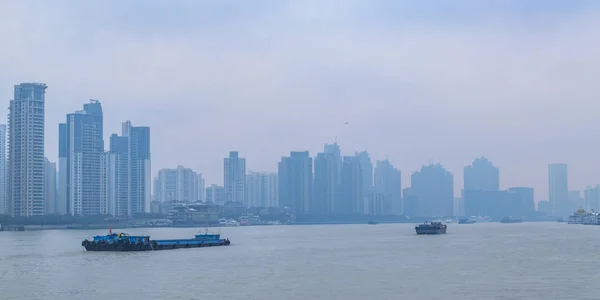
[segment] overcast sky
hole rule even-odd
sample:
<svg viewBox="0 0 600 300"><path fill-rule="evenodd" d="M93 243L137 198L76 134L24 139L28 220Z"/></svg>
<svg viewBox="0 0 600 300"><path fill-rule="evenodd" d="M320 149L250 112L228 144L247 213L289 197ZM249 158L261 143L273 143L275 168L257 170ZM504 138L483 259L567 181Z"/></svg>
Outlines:
<svg viewBox="0 0 600 300"><path fill-rule="evenodd" d="M309 150L313 156L336 137L345 155L367 148L373 160L387 158L403 172L403 186L409 186L410 174L428 162L440 162L455 175L455 195L460 194L464 166L483 154L501 168L501 187L534 186L537 200L547 199L547 163L562 162L569 163L570 189L580 189L600 181L600 1L512 0L434 1L364 0L230 1L168 0L120 1L0 0L0 104L7 108L15 84L34 81L46 83L46 156L57 161L57 126L65 120L65 114L80 109L90 98L103 102L105 136L120 132L120 123L125 120L151 128L153 170L181 165L203 172L208 184L223 182L223 159L231 149L247 159L247 170L276 171L279 158L293 150Z"/></svg>

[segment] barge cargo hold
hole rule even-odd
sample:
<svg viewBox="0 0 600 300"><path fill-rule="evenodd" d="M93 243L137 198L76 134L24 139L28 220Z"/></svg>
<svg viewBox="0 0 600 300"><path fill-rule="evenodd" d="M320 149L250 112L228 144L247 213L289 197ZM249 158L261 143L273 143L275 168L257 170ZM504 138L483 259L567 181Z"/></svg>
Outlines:
<svg viewBox="0 0 600 300"><path fill-rule="evenodd" d="M226 246L230 245L229 239L222 239L219 234L197 234L194 238L188 239L150 240L150 236L132 236L125 233L112 233L112 229L109 234L103 236L99 235L94 237L92 241L85 239L81 245L88 251L108 251L117 252L170 250L184 248L196 248L205 247Z"/></svg>

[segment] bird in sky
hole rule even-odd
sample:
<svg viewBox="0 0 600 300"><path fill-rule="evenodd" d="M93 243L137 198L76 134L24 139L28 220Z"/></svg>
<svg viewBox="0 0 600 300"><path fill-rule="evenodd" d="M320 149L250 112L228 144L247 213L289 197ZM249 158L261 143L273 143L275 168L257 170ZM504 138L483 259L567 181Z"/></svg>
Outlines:
<svg viewBox="0 0 600 300"><path fill-rule="evenodd" d="M349 122L345 122L344 124L349 124Z"/></svg>

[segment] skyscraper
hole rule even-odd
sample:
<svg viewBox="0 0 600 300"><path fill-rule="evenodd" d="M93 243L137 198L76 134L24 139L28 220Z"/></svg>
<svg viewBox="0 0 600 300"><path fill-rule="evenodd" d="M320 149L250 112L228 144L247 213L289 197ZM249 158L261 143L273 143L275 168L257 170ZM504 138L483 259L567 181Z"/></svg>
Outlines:
<svg viewBox="0 0 600 300"><path fill-rule="evenodd" d="M340 184L341 182L341 176L342 160L341 151L339 146L336 141L332 144L325 144L324 147L324 153L333 155L337 161L338 169L337 176L338 182L336 183Z"/></svg>
<svg viewBox="0 0 600 300"><path fill-rule="evenodd" d="M373 166L369 154L365 151L361 151L363 152L358 152L354 155L359 159L362 172L362 185L363 185L362 189L364 198L368 198L370 194L373 189Z"/></svg>
<svg viewBox="0 0 600 300"><path fill-rule="evenodd" d="M277 189L278 189L277 182L277 174L268 172L249 172L246 176L246 202L249 207L277 207L278 205L277 196L278 198Z"/></svg>
<svg viewBox="0 0 600 300"><path fill-rule="evenodd" d="M206 201L205 192L205 181L203 177L202 173L198 173L197 178L198 176L198 201L204 202Z"/></svg>
<svg viewBox="0 0 600 300"><path fill-rule="evenodd" d="M59 164L64 163L60 168L61 176L60 184L65 186L60 186L61 195L58 204L66 203L66 211L72 215L92 215L107 214L108 208L106 200L106 180L105 155L103 135L103 113L101 103L96 100L92 100L84 105L82 110L67 114L66 123L59 124ZM63 211L60 207L57 211Z"/></svg>
<svg viewBox="0 0 600 300"><path fill-rule="evenodd" d="M464 190L499 191L499 169L495 166L485 157L481 157L474 160L471 165L464 167Z"/></svg>
<svg viewBox="0 0 600 300"><path fill-rule="evenodd" d="M281 207L289 207L295 213L312 213L312 197L313 175L312 169L313 163L308 151L298 152L292 151L289 157L283 157L278 164L279 205Z"/></svg>
<svg viewBox="0 0 600 300"><path fill-rule="evenodd" d="M217 184L213 184L206 189L205 202L208 203L219 205L221 205L225 204L225 191L224 187L216 185Z"/></svg>
<svg viewBox="0 0 600 300"><path fill-rule="evenodd" d="M398 214L402 213L402 203L401 172L397 169L387 160L377 161L374 173L374 187L376 194L383 194L383 212L386 214L390 214L394 213Z"/></svg>
<svg viewBox="0 0 600 300"><path fill-rule="evenodd" d="M420 171L413 173L411 177L411 187L410 191L411 195L418 198L417 216L451 216L453 212L454 193L453 188L453 175L449 172L440 164L430 164L432 165L422 166Z"/></svg>
<svg viewBox="0 0 600 300"><path fill-rule="evenodd" d="M365 185L363 173L363 168L361 164L361 160L359 156L344 156L342 164L341 181L341 198L340 213L349 214L361 214L365 212L365 196L364 189Z"/></svg>
<svg viewBox="0 0 600 300"><path fill-rule="evenodd" d="M226 200L228 202L236 202L243 203L247 208L247 203L244 203L245 199L245 181L246 169L245 158L240 158L237 151L231 151L228 158L224 158L224 184Z"/></svg>
<svg viewBox="0 0 600 300"><path fill-rule="evenodd" d="M163 169L159 170L154 187L156 200L160 202L169 202L192 203L200 200L200 190L199 186L201 178L198 173L191 169L180 166L174 169Z"/></svg>
<svg viewBox="0 0 600 300"><path fill-rule="evenodd" d="M150 127L134 127L129 120L122 124L122 135L113 134L110 138L110 148L107 153L106 164L107 181L106 194L109 214L117 216L123 216L150 212L151 192L151 178Z"/></svg>
<svg viewBox="0 0 600 300"><path fill-rule="evenodd" d="M45 96L46 85L41 83L22 83L14 87L14 99L10 101L8 121L8 161L9 169L8 174L9 182L8 186L10 203L10 210L13 216L30 216L41 215L45 214L44 183L44 150Z"/></svg>
<svg viewBox="0 0 600 300"><path fill-rule="evenodd" d="M57 172L56 163L52 162L45 158L45 174L44 178L45 182L45 188L46 214L53 214L57 213L56 201L57 197Z"/></svg>
<svg viewBox="0 0 600 300"><path fill-rule="evenodd" d="M584 191L585 207L586 210L594 210L596 211L600 210L600 185L596 185L594 186L590 186L586 187L585 191Z"/></svg>
<svg viewBox="0 0 600 300"><path fill-rule="evenodd" d="M555 216L562 216L570 213L569 210L568 199L569 195L568 188L568 172L567 165L562 163L556 163L554 164L549 164L548 168L549 188L549 200Z"/></svg>
<svg viewBox="0 0 600 300"><path fill-rule="evenodd" d="M69 213L68 206L68 176L69 170L67 166L68 164L68 149L67 136L68 138L67 124L62 122L59 126L59 133L58 166L58 195L55 204L56 208L55 209L56 213L61 215Z"/></svg>
<svg viewBox="0 0 600 300"><path fill-rule="evenodd" d="M9 207L8 198L8 169L6 148L7 136L7 128L5 124L1 124L0 127L0 215L5 214L10 214Z"/></svg>
<svg viewBox="0 0 600 300"><path fill-rule="evenodd" d="M326 153L318 153L314 162L314 210L316 213L329 214L337 213L340 208L341 203L340 202L341 197L340 192L341 176L341 168L340 159L337 153Z"/></svg>

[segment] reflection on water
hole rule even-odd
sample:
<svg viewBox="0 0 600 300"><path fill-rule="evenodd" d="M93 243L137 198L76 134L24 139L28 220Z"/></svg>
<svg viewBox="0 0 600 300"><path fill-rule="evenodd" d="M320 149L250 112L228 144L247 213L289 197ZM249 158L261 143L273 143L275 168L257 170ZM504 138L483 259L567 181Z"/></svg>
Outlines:
<svg viewBox="0 0 600 300"><path fill-rule="evenodd" d="M447 235L431 236L414 235L414 225L402 224L238 227L221 229L223 236L230 238L233 246L225 247L130 253L83 252L80 242L103 231L40 231L0 233L0 299L53 299L262 299L362 299L567 299L598 299L596 288L600 263L596 258L600 243L600 226L569 225L562 223L532 223L510 224L487 223L466 225L450 224ZM152 228L127 230L131 234L149 234L154 238L187 238L197 233L198 229Z"/></svg>

